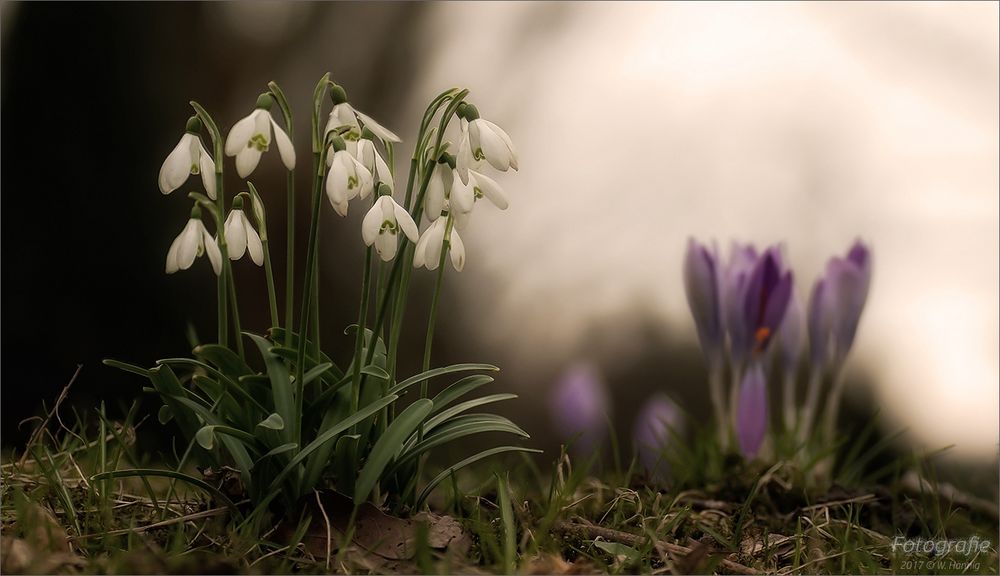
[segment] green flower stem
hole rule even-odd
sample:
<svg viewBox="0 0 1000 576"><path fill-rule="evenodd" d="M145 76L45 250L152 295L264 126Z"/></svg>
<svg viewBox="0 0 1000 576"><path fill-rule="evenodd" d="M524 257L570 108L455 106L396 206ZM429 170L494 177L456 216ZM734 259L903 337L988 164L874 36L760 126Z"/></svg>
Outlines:
<svg viewBox="0 0 1000 576"><path fill-rule="evenodd" d="M229 297L232 309L234 333L234 338L238 354L241 359L245 361L245 356L242 338L241 326L237 300L236 288L231 263L225 251L223 251L224 265L224 274L227 278Z"/></svg>
<svg viewBox="0 0 1000 576"><path fill-rule="evenodd" d="M728 445L728 437L727 414L724 390L724 365L720 354L713 354L709 362L709 375L710 395L717 427L718 441L722 450L725 451Z"/></svg>
<svg viewBox="0 0 1000 576"><path fill-rule="evenodd" d="M293 328L295 237L295 209L294 170L288 170L286 176L286 202L287 224L286 262L285 315L286 345L290 347ZM290 140L294 141L293 128L293 118L290 107L284 94L279 85L275 81L268 82L268 87L278 104L284 119L286 133ZM276 313L272 313L272 326L279 326ZM328 75L320 82L325 85Z"/></svg>
<svg viewBox="0 0 1000 576"><path fill-rule="evenodd" d="M265 234L261 241L264 254L264 266L267 284L271 322L272 327L280 326L275 285L268 241Z"/></svg>
<svg viewBox="0 0 1000 576"><path fill-rule="evenodd" d="M351 409L349 414L354 414L359 408L362 379L361 373L362 363L362 348L364 344L371 281L372 259L373 248L370 246L366 248L365 261L361 291L361 298L354 354L352 382ZM375 350L378 333L376 326L372 334L372 338L368 345L369 352Z"/></svg>

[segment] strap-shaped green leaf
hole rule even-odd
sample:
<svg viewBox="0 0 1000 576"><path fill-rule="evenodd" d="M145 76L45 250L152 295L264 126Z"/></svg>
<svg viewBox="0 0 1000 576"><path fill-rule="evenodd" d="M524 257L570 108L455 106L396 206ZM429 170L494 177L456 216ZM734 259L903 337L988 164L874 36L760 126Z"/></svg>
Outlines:
<svg viewBox="0 0 1000 576"><path fill-rule="evenodd" d="M264 360L267 373L270 379L274 402L275 410L281 417L286 424L280 436L287 442L294 441L294 434L297 427L297 408L295 402L295 397L287 365L272 350L272 343L262 337L252 333L244 332L247 336L251 338L257 346Z"/></svg>
<svg viewBox="0 0 1000 576"><path fill-rule="evenodd" d="M354 501L357 506L365 501L378 481L384 469L398 452L404 440L415 431L430 413L433 407L433 403L430 399L424 398L417 400L405 409L382 434L371 450L365 463L358 477L354 493Z"/></svg>
<svg viewBox="0 0 1000 576"><path fill-rule="evenodd" d="M406 446L394 464L390 474L396 471L401 467L421 454L447 443L476 434L494 432L511 433L526 439L531 437L526 432L507 418L493 414L469 414L455 417L424 436L423 440L418 442L416 435L411 435L411 440Z"/></svg>
<svg viewBox="0 0 1000 576"><path fill-rule="evenodd" d="M423 502L438 484L446 479L458 470L485 458L498 454L508 452L542 453L542 450L528 448L515 446L499 446L483 451L467 458L447 468L427 484L418 496L415 502L415 509L420 508Z"/></svg>
<svg viewBox="0 0 1000 576"><path fill-rule="evenodd" d="M252 374L253 370L234 352L228 348L217 344L203 344L194 348L193 353L195 356L214 365L221 371L234 380L238 380L239 376Z"/></svg>
<svg viewBox="0 0 1000 576"><path fill-rule="evenodd" d="M428 419L424 428L425 433L430 430L432 430L449 419L463 412L488 404L511 399L517 398L517 394L504 393L499 394L495 394L473 399L458 404L440 412L432 418Z"/></svg>
<svg viewBox="0 0 1000 576"><path fill-rule="evenodd" d="M478 363L467 363L463 364L457 364L439 368L432 369L413 376L397 384L390 389L388 393L397 394L407 388L419 382L447 374L465 371L499 371L499 368L493 365Z"/></svg>
<svg viewBox="0 0 1000 576"><path fill-rule="evenodd" d="M228 497L223 493L203 480L178 472L171 470L147 469L134 469L130 470L121 470L113 471L97 474L91 477L91 481L97 481L118 478L151 476L154 477L165 477L180 480L202 489L211 494L216 498L224 505L230 508L235 513L239 516L239 511Z"/></svg>
<svg viewBox="0 0 1000 576"><path fill-rule="evenodd" d="M439 412L452 402L484 385L494 381L492 376L478 374L467 376L455 382L440 392L433 398L434 404L434 409L433 413Z"/></svg>

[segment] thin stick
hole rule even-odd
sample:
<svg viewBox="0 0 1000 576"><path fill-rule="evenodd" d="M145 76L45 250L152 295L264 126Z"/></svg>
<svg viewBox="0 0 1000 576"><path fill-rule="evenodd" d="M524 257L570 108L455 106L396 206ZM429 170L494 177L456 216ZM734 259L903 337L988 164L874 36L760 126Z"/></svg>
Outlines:
<svg viewBox="0 0 1000 576"><path fill-rule="evenodd" d="M332 533L330 521L321 500L319 492L314 489L315 498L323 517L326 529L326 561L325 568L328 573L330 569L332 544Z"/></svg>
<svg viewBox="0 0 1000 576"><path fill-rule="evenodd" d="M590 540L600 538L634 547L642 545L649 541L647 537L602 527L570 522L561 521L554 524L552 528L555 532ZM722 558L719 565L730 572L740 574L760 574L760 572L750 567ZM654 546L661 547L671 553L681 556L686 556L692 553L692 549L678 544L661 541L653 541Z"/></svg>
<svg viewBox="0 0 1000 576"><path fill-rule="evenodd" d="M79 374L82 368L82 364L78 364L73 375L67 384L62 390L56 402L40 426L35 429L25 447L24 452L19 460L19 467L23 467L26 461L31 448L38 440L42 433L58 410L61 404L65 399L71 386L73 385Z"/></svg>

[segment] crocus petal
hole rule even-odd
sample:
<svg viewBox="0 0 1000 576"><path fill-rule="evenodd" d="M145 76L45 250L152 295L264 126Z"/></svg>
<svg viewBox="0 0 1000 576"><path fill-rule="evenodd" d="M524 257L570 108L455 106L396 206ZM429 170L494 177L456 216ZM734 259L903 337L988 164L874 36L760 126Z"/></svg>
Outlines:
<svg viewBox="0 0 1000 576"><path fill-rule="evenodd" d="M229 259L236 260L242 258L246 251L247 241L246 227L244 225L245 217L242 210L232 210L229 214L225 223L225 239L227 244Z"/></svg>
<svg viewBox="0 0 1000 576"><path fill-rule="evenodd" d="M763 441L767 426L767 391L765 374L760 362L753 362L747 370L741 383L737 412L736 433L742 453L746 457L752 457L756 455Z"/></svg>
<svg viewBox="0 0 1000 576"><path fill-rule="evenodd" d="M191 142L194 136L186 132L164 161L159 172L158 182L160 190L163 194L168 194L182 185L190 175L192 160L190 150Z"/></svg>
<svg viewBox="0 0 1000 576"><path fill-rule="evenodd" d="M362 236L366 245L371 246L374 242L379 233L381 226L384 221L382 207L380 203L375 203L366 214L362 223Z"/></svg>
<svg viewBox="0 0 1000 576"><path fill-rule="evenodd" d="M418 227L408 212L401 206L393 201L392 204L396 221L399 227L410 241L416 243L418 240L419 234Z"/></svg>
<svg viewBox="0 0 1000 576"><path fill-rule="evenodd" d="M187 270L193 263L198 254L201 237L200 220L190 219L179 237L180 243L178 247L177 258L177 265L180 270Z"/></svg>
<svg viewBox="0 0 1000 576"><path fill-rule="evenodd" d="M716 354L721 351L722 341L722 332L718 272L718 260L715 253L691 238L688 242L683 269L685 291L689 307L697 329L701 345L705 353Z"/></svg>
<svg viewBox="0 0 1000 576"><path fill-rule="evenodd" d="M793 290L784 319L779 330L778 338L785 368L794 371L798 365L798 361L804 348L803 331L804 318L801 303L796 290Z"/></svg>
<svg viewBox="0 0 1000 576"><path fill-rule="evenodd" d="M212 157L201 143L199 138L200 156L200 171L203 184L210 199L216 200L216 183L215 164Z"/></svg>
<svg viewBox="0 0 1000 576"><path fill-rule="evenodd" d="M294 170L296 163L296 157L294 147L288 136L282 128L276 123L272 117L268 114L274 133L275 139L281 159L287 170Z"/></svg>
<svg viewBox="0 0 1000 576"><path fill-rule="evenodd" d="M386 128L367 115L359 111L355 110L355 113L357 117L364 125L367 128L379 138L384 141L397 143L402 141L397 135Z"/></svg>
<svg viewBox="0 0 1000 576"><path fill-rule="evenodd" d="M244 147L236 156L236 166L238 175L242 178L246 178L254 171L258 164L262 153L255 147Z"/></svg>
<svg viewBox="0 0 1000 576"><path fill-rule="evenodd" d="M834 312L834 306L832 295L825 279L821 277L814 285L808 306L807 321L811 359L814 366L822 368L829 359L831 341L830 336Z"/></svg>
<svg viewBox="0 0 1000 576"><path fill-rule="evenodd" d="M254 264L258 266L262 266L264 262L264 256L262 242L256 230L251 225L248 220L244 216L244 225L247 236L247 249Z"/></svg>
<svg viewBox="0 0 1000 576"><path fill-rule="evenodd" d="M481 173L474 171L470 171L475 181L475 185L484 196L499 209L504 210L508 208L508 202L505 194L499 184L494 180Z"/></svg>
<svg viewBox="0 0 1000 576"><path fill-rule="evenodd" d="M396 235L389 232L382 232L376 238L374 244L377 252L383 261L390 261L395 255L397 251L398 243Z"/></svg>
<svg viewBox="0 0 1000 576"><path fill-rule="evenodd" d="M589 454L600 447L607 433L607 416L609 409L610 399L604 384L595 367L589 364L580 363L572 366L555 382L550 402L553 425L562 440L572 441L570 448L576 453L582 455Z"/></svg>
<svg viewBox="0 0 1000 576"><path fill-rule="evenodd" d="M458 231L453 228L450 237L450 254L452 263L456 271L461 272L464 267L466 254L464 243L460 237Z"/></svg>
<svg viewBox="0 0 1000 576"><path fill-rule="evenodd" d="M683 426L683 415L675 402L663 393L656 393L646 401L635 422L633 438L640 462L652 479L662 480L669 471L669 463L665 456L675 438L680 434Z"/></svg>
<svg viewBox="0 0 1000 576"><path fill-rule="evenodd" d="M225 145L225 152L226 156L235 156L242 150L247 147L248 143L254 132L255 124L255 115L252 113L234 124L227 138Z"/></svg>
<svg viewBox="0 0 1000 576"><path fill-rule="evenodd" d="M201 229L205 250L211 264L214 272L217 276L221 274L222 260L221 252L216 241L207 231L202 224Z"/></svg>

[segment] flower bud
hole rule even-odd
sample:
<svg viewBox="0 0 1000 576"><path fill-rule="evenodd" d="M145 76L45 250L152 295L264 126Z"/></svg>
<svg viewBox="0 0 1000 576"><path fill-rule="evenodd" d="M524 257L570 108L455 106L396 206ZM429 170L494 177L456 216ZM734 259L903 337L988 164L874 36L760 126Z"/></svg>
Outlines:
<svg viewBox="0 0 1000 576"><path fill-rule="evenodd" d="M479 114L478 110L476 106L472 104L463 102L464 109L461 104L458 108L458 113L460 117L470 122L479 118Z"/></svg>
<svg viewBox="0 0 1000 576"><path fill-rule="evenodd" d="M243 210L244 203L243 196L246 193L241 193L234 198L232 206L232 210Z"/></svg>
<svg viewBox="0 0 1000 576"><path fill-rule="evenodd" d="M607 431L607 418L609 399L604 385L596 368L589 364L578 364L569 368L557 381L551 400L552 417L557 431L562 439L570 441L573 452L580 454L588 454L600 448ZM446 217L447 212L442 212L442 218Z"/></svg>
<svg viewBox="0 0 1000 576"><path fill-rule="evenodd" d="M201 209L198 203L195 203L192 208L190 214L190 219L201 219L202 215Z"/></svg>
<svg viewBox="0 0 1000 576"><path fill-rule="evenodd" d="M675 436L681 432L684 419L680 409L673 400L663 393L657 393L648 399L636 419L633 432L633 439L640 463L653 479L662 480L669 470L669 463L664 456Z"/></svg>
<svg viewBox="0 0 1000 576"><path fill-rule="evenodd" d="M387 184L383 182L379 182L377 190L377 197L386 196L392 196L392 190Z"/></svg>

